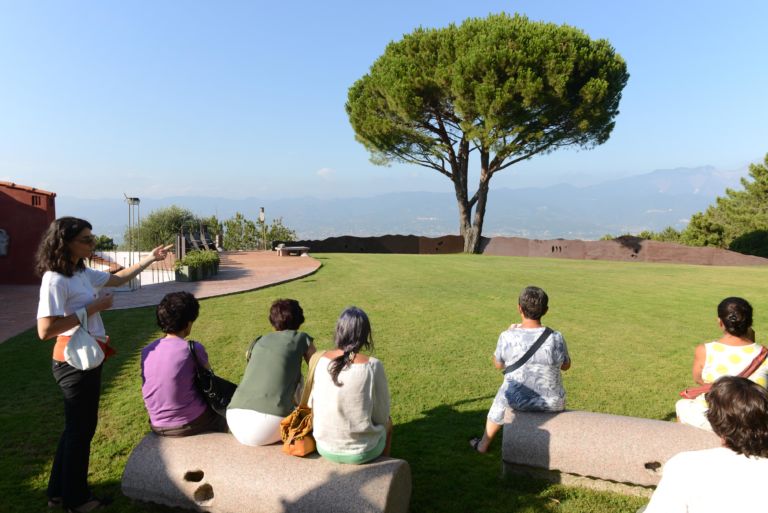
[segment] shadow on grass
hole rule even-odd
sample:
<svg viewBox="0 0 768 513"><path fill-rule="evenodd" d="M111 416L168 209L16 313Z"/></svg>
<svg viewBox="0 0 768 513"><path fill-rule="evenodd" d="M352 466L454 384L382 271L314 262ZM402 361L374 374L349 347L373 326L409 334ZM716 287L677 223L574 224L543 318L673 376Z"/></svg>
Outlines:
<svg viewBox="0 0 768 513"><path fill-rule="evenodd" d="M52 460L64 423L62 395L51 374L51 353L54 341L39 341L33 328L0 344L0 360L14 365L5 365L0 377L0 388L4 391L0 409L0 423L3 427L3 439L0 445L0 491L4 500L0 510L25 512L47 511L45 490ZM91 452L91 475L101 467L124 456L132 440L122 441L117 433L104 433L101 429L105 419L104 397L114 385L122 388L126 385L124 378L116 379L125 372L131 373L130 367L136 364L136 354L158 331L146 308L120 312L120 323L111 318L114 312L104 313L105 323L118 353L104 364L99 423ZM91 478L96 494L119 496L119 482L114 484ZM135 379L131 378L128 387L133 388ZM135 419L131 421L141 423L147 419ZM129 400L135 400L134 394L130 394Z"/></svg>
<svg viewBox="0 0 768 513"><path fill-rule="evenodd" d="M489 404L492 396L461 401L452 405L442 405L424 412L421 418L395 426L393 441L393 456L407 460L411 466L413 475L412 512L432 511L453 512L480 511L484 512L535 511L556 511L557 500L542 492L551 487L548 483L520 476L502 476L500 435L487 454L479 454L469 446L469 438L482 434L488 410L461 411L458 406L487 399Z"/></svg>

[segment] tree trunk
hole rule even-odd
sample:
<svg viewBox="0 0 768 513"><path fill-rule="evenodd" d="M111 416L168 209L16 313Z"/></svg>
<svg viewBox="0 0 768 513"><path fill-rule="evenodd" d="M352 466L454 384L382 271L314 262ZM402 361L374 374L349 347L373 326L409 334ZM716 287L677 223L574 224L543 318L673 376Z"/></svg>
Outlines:
<svg viewBox="0 0 768 513"><path fill-rule="evenodd" d="M480 253L480 247L482 239L482 231L491 174L488 170L489 156L487 152L481 152L480 158L481 162L481 174L474 204L474 215L469 201L466 183L466 167L463 176L463 180L459 179L454 180L455 191L458 205L460 233L464 239L464 253Z"/></svg>

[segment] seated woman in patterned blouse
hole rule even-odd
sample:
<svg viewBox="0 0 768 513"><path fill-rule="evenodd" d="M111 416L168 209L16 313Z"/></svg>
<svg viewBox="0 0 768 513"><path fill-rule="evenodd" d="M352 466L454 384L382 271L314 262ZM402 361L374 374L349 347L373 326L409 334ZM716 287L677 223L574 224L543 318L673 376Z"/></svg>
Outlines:
<svg viewBox="0 0 768 513"><path fill-rule="evenodd" d="M483 436L470 439L470 444L477 452L486 453L494 437L502 427L506 408L523 411L562 411L565 406L565 393L562 383L561 372L570 368L571 362L563 336L558 331L548 330L548 334L538 349L518 368L505 372L503 381L489 411ZM500 334L494 356L494 367L501 370L515 365L548 329L541 324L541 318L548 312L548 295L540 288L531 286L524 289L519 297L518 310L523 322L515 324Z"/></svg>
<svg viewBox="0 0 768 513"><path fill-rule="evenodd" d="M751 327L753 322L753 309L749 302L739 297L729 297L720 302L717 309L718 324L723 334L718 340L698 345L695 350L692 372L694 381L700 385L713 382L721 376L736 376L749 367L753 360L760 355L762 347L755 343L755 334ZM704 393L694 399L680 399L676 404L676 412L679 421L701 429L712 430L706 416L707 404ZM765 388L768 375L768 360L765 360L749 378Z"/></svg>

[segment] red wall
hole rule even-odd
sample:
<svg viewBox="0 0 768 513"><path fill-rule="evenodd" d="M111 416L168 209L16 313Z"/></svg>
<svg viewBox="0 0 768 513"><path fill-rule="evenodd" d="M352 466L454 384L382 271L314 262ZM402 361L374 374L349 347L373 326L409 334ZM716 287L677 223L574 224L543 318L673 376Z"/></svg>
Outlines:
<svg viewBox="0 0 768 513"><path fill-rule="evenodd" d="M0 257L0 284L37 284L41 281L34 271L34 256L42 236L46 229L55 218L55 194L45 191L36 191L30 188L0 183L0 229L4 229L9 236L9 242L6 255ZM33 196L39 198L39 205L33 205Z"/></svg>

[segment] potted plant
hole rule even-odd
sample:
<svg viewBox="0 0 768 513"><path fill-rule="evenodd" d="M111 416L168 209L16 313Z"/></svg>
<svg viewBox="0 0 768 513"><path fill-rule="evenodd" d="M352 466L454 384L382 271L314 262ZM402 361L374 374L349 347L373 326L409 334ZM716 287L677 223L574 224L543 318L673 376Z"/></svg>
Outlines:
<svg viewBox="0 0 768 513"><path fill-rule="evenodd" d="M217 252L213 251L191 251L183 258L175 263L176 281L197 281L211 276L217 274L218 270L219 257Z"/></svg>

